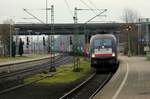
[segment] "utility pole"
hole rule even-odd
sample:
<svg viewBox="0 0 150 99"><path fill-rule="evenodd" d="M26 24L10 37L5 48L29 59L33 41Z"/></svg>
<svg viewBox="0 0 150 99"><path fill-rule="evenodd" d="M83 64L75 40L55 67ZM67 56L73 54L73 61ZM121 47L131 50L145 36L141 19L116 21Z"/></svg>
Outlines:
<svg viewBox="0 0 150 99"><path fill-rule="evenodd" d="M74 49L73 47L74 51L73 49L74 53L75 53L75 47L77 47L77 37L78 29L78 25L77 27L78 23L77 12L77 8L75 8L74 11L74 18L73 16L74 22L74 27L75 25L74 29L75 27L74 34L74 45L73 43Z"/></svg>
<svg viewBox="0 0 150 99"><path fill-rule="evenodd" d="M78 42L78 36L77 38L78 34L78 31L79 33L78 28L78 24L77 11L79 9L75 8L74 11L74 18L73 16L74 23L75 28L74 26L75 29L74 32L74 36L73 49L74 65L74 71L77 72L79 71L79 64L78 60L79 62L79 57L76 57L76 53L77 55L78 53L77 49L78 51L78 45L79 47Z"/></svg>
<svg viewBox="0 0 150 99"><path fill-rule="evenodd" d="M74 13L74 18L73 16L74 22L74 24L77 24L78 23L77 12L77 10L79 9L75 8Z"/></svg>
<svg viewBox="0 0 150 99"><path fill-rule="evenodd" d="M53 38L54 30L54 6L52 4L50 9L51 11L51 35L52 36L48 35L48 52L52 53L51 52L52 43L54 36ZM48 19L48 18L47 17L47 19Z"/></svg>
<svg viewBox="0 0 150 99"><path fill-rule="evenodd" d="M77 10L78 11L96 11L94 10L98 11L102 11L100 13L90 19L84 23L84 33L86 36L86 24L93 20L94 19L99 16L103 16L101 15L107 11L107 9L81 9L75 8L74 13L74 18L73 16L74 22L74 24L77 24L78 22ZM79 26L75 25L76 27L77 28Z"/></svg>
<svg viewBox="0 0 150 99"><path fill-rule="evenodd" d="M50 57L51 61L51 64L50 71L55 72L56 72L55 61L55 54L54 50L55 52L54 44L55 46L54 41L54 7L55 6L51 5L51 31L50 44L50 49L51 59Z"/></svg>
<svg viewBox="0 0 150 99"><path fill-rule="evenodd" d="M108 10L106 9L79 9L75 8L75 16L76 14L74 21L75 22L77 23L77 19L78 21L77 16L77 11L100 11L100 13L99 13L95 16L90 19L84 23L84 33L86 36L85 37L88 42L88 36L90 36L86 34L86 24L90 22L94 19L99 16L103 16L102 14L106 12ZM105 16L107 15L103 15Z"/></svg>
<svg viewBox="0 0 150 99"><path fill-rule="evenodd" d="M74 17L73 17L75 29L74 36L73 50L74 62L74 69L75 71L79 71L80 67L79 69L79 62L80 60L78 56L76 59L75 55L76 57L75 53L76 55L76 50L78 54L79 40L77 36L78 36L78 31L79 33L78 29L79 25L78 27L78 18L77 11L87 10L85 11L90 10L101 10L99 9L79 9L75 8L74 11ZM100 9L103 11L101 12L87 21L84 23L84 32L87 32L85 31L86 27L87 22L88 23L97 17L101 15L108 10L106 9Z"/></svg>

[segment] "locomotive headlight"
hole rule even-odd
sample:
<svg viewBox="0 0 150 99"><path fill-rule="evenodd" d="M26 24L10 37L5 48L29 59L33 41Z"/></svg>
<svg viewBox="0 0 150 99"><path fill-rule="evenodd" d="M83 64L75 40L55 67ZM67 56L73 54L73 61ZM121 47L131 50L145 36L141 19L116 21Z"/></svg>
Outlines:
<svg viewBox="0 0 150 99"><path fill-rule="evenodd" d="M112 53L112 56L115 57L115 53Z"/></svg>
<svg viewBox="0 0 150 99"><path fill-rule="evenodd" d="M95 56L95 54L92 54L92 58L96 57Z"/></svg>

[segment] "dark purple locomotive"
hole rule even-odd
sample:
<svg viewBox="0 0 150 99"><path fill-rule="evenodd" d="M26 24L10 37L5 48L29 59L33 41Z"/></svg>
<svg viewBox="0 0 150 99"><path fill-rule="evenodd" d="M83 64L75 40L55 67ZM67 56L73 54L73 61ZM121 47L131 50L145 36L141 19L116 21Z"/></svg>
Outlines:
<svg viewBox="0 0 150 99"><path fill-rule="evenodd" d="M95 35L91 37L90 46L90 54L91 62L91 66L97 69L98 70L114 70L116 67L118 63L117 45L117 41L115 36L111 34L99 34Z"/></svg>

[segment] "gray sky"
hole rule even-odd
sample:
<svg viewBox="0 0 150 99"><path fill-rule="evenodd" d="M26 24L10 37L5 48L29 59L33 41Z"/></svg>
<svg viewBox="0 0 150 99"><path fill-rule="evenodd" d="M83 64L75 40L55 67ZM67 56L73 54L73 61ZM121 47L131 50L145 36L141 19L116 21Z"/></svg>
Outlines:
<svg viewBox="0 0 150 99"><path fill-rule="evenodd" d="M107 8L108 10L106 14L107 14L107 17L105 18L98 18L94 20L98 21L115 21L119 22L122 21L122 17L123 11L126 7L127 8L133 9L137 11L141 17L150 17L149 8L150 10L150 0L83 0L84 1L91 7L89 8L95 8L93 5L100 9L104 9ZM30 22L35 23L39 21L33 20L25 20L22 18L27 18L31 17L22 10L23 8L34 9L38 9L45 8L45 4L46 0L0 0L0 23L7 19L12 19L16 22ZM48 0L48 4L49 8L52 4L55 6L55 22L58 23L72 23L73 21L71 14L68 10L68 9L65 3L65 0ZM96 14L91 11L83 11L78 13L79 22L84 22L89 19L95 15ZM79 0L67 0L73 15L74 7L81 8L88 8ZM30 10L34 15L38 16L41 20L45 21L45 11L34 10ZM90 1L94 2L92 3L90 3Z"/></svg>

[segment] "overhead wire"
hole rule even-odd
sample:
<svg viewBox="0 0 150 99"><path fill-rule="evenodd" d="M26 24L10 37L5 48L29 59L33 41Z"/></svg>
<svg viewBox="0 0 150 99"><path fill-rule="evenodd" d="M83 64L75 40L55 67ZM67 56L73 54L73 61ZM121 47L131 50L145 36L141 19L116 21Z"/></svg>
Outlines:
<svg viewBox="0 0 150 99"><path fill-rule="evenodd" d="M89 8L89 11L91 8L91 11L95 14L97 14L95 10L90 7L84 0L80 0L80 2L82 2L85 6ZM101 10L99 9L95 6L96 10L99 11ZM93 4L94 4L91 0L89 2ZM93 6L94 6L94 5L93 5Z"/></svg>
<svg viewBox="0 0 150 99"><path fill-rule="evenodd" d="M92 9L85 1L81 0L79 0L80 2L86 6L89 10ZM97 14L94 10L90 10L95 14Z"/></svg>
<svg viewBox="0 0 150 99"><path fill-rule="evenodd" d="M88 0L91 5L97 9L98 9L96 5L90 0Z"/></svg>
<svg viewBox="0 0 150 99"><path fill-rule="evenodd" d="M102 10L98 9L98 7L90 0L88 0L91 5L97 9L97 11L101 11ZM105 17L107 16L105 15L104 15Z"/></svg>
<svg viewBox="0 0 150 99"><path fill-rule="evenodd" d="M90 4L94 7L99 11L100 11L102 10L98 9L98 7L90 0L88 0Z"/></svg>
<svg viewBox="0 0 150 99"><path fill-rule="evenodd" d="M97 8L96 5L91 0L89 0L89 3L96 8L97 11L94 10L94 9L91 8L84 0L79 0L82 4L84 4L85 6L89 8L89 11L91 9L92 12L95 14L98 14L97 11L100 11L100 12L103 11L103 10ZM99 17L101 17L100 15ZM105 9L104 10L105 10Z"/></svg>
<svg viewBox="0 0 150 99"><path fill-rule="evenodd" d="M79 1L84 4L86 6L88 7L86 8L92 9L85 1L81 0Z"/></svg>
<svg viewBox="0 0 150 99"><path fill-rule="evenodd" d="M70 6L69 5L68 1L66 0L64 0L68 9L69 12L72 17L73 17L73 14Z"/></svg>

